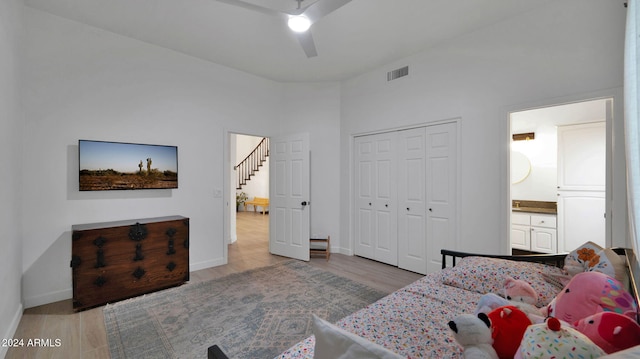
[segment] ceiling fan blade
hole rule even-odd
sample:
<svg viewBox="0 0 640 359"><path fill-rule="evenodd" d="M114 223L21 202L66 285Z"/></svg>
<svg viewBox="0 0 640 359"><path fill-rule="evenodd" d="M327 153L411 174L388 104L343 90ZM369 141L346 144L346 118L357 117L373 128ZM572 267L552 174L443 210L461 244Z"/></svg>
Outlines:
<svg viewBox="0 0 640 359"><path fill-rule="evenodd" d="M308 8L302 14L310 19L311 23L313 23L332 12L345 5L352 0L318 0L318 1L308 6Z"/></svg>
<svg viewBox="0 0 640 359"><path fill-rule="evenodd" d="M308 58L315 57L318 55L316 49L313 38L310 31L304 32L295 34L299 41L305 53Z"/></svg>
<svg viewBox="0 0 640 359"><path fill-rule="evenodd" d="M225 3L230 5L239 7L254 11L268 15L273 16L281 17L285 17L286 15L279 11L264 7L256 5L240 0L216 0L219 2Z"/></svg>
<svg viewBox="0 0 640 359"><path fill-rule="evenodd" d="M298 16L304 13L308 8L314 4L315 3L310 3L312 4L307 5L294 9L284 11L285 13L289 15Z"/></svg>

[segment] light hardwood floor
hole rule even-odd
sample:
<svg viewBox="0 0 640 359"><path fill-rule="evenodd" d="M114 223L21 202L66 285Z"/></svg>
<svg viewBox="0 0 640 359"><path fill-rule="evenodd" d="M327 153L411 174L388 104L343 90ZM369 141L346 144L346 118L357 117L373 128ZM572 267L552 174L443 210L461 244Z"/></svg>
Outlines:
<svg viewBox="0 0 640 359"><path fill-rule="evenodd" d="M72 309L71 299L25 310L14 337L25 341L25 347L19 348L9 348L5 359L22 358L109 358L106 334L101 307L76 313ZM191 272L190 283L218 278L225 275L288 260L288 258L268 254L268 226L269 216L251 212L239 212L237 218L237 242L228 246L228 264L212 268ZM359 257L342 255L333 253L329 261L323 257L312 257L310 264L389 293L417 280L421 275L384 264ZM26 347L29 339L49 339L53 341L60 339L60 347Z"/></svg>

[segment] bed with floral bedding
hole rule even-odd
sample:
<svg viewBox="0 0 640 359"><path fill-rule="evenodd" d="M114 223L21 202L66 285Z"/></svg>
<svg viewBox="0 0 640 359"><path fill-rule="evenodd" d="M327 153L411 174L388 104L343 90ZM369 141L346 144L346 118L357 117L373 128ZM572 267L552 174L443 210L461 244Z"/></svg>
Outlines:
<svg viewBox="0 0 640 359"><path fill-rule="evenodd" d="M279 355L275 359L342 358L463 358L463 351L454 338L448 322L463 313L473 313L477 308L480 298L487 293L501 293L506 276L528 282L537 292L537 308L546 307L561 292L564 284L556 280L567 276L567 268L589 268L585 270L607 271L617 278L626 277L625 284L637 303L638 294L637 287L629 268L629 261L635 258L631 251L623 249L598 249L589 242L569 254L550 255L496 256L441 250L443 269L436 273L429 274L333 324L324 322L321 318L313 317L314 334L299 342ZM214 346L209 349L209 359L227 358L218 348ZM631 357L638 357L640 345L632 348Z"/></svg>
<svg viewBox="0 0 640 359"><path fill-rule="evenodd" d="M560 291L559 287L548 282L545 277L564 274L562 269L555 266L525 261L516 261L499 258L472 256L459 252L443 251L443 253L463 257L455 267L444 268L439 272L430 274L335 323L335 326L385 348L406 358L462 358L462 350L455 341L447 323L461 313L473 313L481 296L485 293L498 293L502 287L504 275L528 281L538 291L538 306L547 305ZM308 337L287 350L276 358L282 359L292 359L313 358L316 344L316 335ZM558 258L554 256L527 256L527 260L552 261L558 264Z"/></svg>

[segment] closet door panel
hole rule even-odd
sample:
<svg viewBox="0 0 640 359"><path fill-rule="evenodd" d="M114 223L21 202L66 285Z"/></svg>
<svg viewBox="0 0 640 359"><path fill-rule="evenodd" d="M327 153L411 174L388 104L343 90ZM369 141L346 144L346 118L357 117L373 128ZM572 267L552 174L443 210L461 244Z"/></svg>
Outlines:
<svg viewBox="0 0 640 359"><path fill-rule="evenodd" d="M374 243L374 259L392 265L397 265L397 255L398 251L397 236L397 175L396 170L397 164L396 133L386 133L375 135L374 143L375 159L376 157L375 174L376 187L374 200L375 220Z"/></svg>
<svg viewBox="0 0 640 359"><path fill-rule="evenodd" d="M357 137L354 142L355 240L355 254L424 274L439 270L441 265L440 248L456 249L457 225L457 123L447 123L388 133Z"/></svg>
<svg viewBox="0 0 640 359"><path fill-rule="evenodd" d="M375 185L374 177L374 164L373 139L368 136L355 138L355 145L355 205L356 209L355 240L354 248L355 254L368 258L374 258L373 227L374 226L373 189Z"/></svg>
<svg viewBox="0 0 640 359"><path fill-rule="evenodd" d="M426 273L426 258L425 195L425 157L426 153L425 144L426 128L399 131L398 148L398 201L399 205L398 214L398 267L424 274Z"/></svg>
<svg viewBox="0 0 640 359"><path fill-rule="evenodd" d="M457 205L457 128L455 123L450 123L426 127L427 135L426 139L427 155L426 181L427 215L427 251L428 255L427 272L432 273L441 269L441 261L440 250L444 248L455 249L457 246L456 242L457 234L457 221L456 217Z"/></svg>
<svg viewBox="0 0 640 359"><path fill-rule="evenodd" d="M397 234L396 173L396 155L395 132L374 135L358 137L355 140L355 191L356 195L355 204L356 209L355 242L355 254L397 266Z"/></svg>

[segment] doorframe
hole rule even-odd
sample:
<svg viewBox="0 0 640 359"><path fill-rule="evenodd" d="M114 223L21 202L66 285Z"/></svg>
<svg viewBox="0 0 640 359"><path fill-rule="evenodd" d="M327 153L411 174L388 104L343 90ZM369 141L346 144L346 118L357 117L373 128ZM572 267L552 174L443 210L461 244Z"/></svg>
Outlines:
<svg viewBox="0 0 640 359"><path fill-rule="evenodd" d="M221 205L223 213L223 264L228 264L228 246L231 242L231 211L235 209L235 195L232 202L231 193L232 184L231 179L232 166L231 152L231 135L242 135L258 137L265 137L269 138L272 136L251 133L244 131L229 129L225 128L223 131L223 191L223 196ZM270 233L267 233L268 240L270 240Z"/></svg>
<svg viewBox="0 0 640 359"><path fill-rule="evenodd" d="M462 143L461 136L462 117L455 117L451 118L396 127L371 131L357 132L349 134L349 145L348 188L348 209L349 223L348 227L349 235L349 248L343 248L342 253L351 256L355 255L356 209L355 184L354 182L356 177L355 173L356 169L355 162L355 154L354 141L356 137L386 133L411 129L445 124L448 123L455 123L456 127L456 149L457 157L456 170L458 174L455 186L457 195L456 198L456 207L457 209L455 217L459 227L461 220L461 190L462 182L460 174L461 174L462 153L461 148ZM460 237L461 231L457 230L455 237L455 245L456 249L460 248Z"/></svg>
<svg viewBox="0 0 640 359"><path fill-rule="evenodd" d="M623 99L623 87L618 87L599 91L541 100L533 102L506 106L503 111L503 116L505 123L501 136L503 145L501 153L501 165L502 169L501 184L503 190L501 196L501 235L504 253L511 253L510 238L511 214L511 183L510 179L511 141L511 113L602 99L613 99L612 121L606 120L606 180L605 193L606 211L605 242L607 246L616 246L625 247L628 236L626 190L626 173L623 118L624 118ZM614 176L614 172L622 175Z"/></svg>

